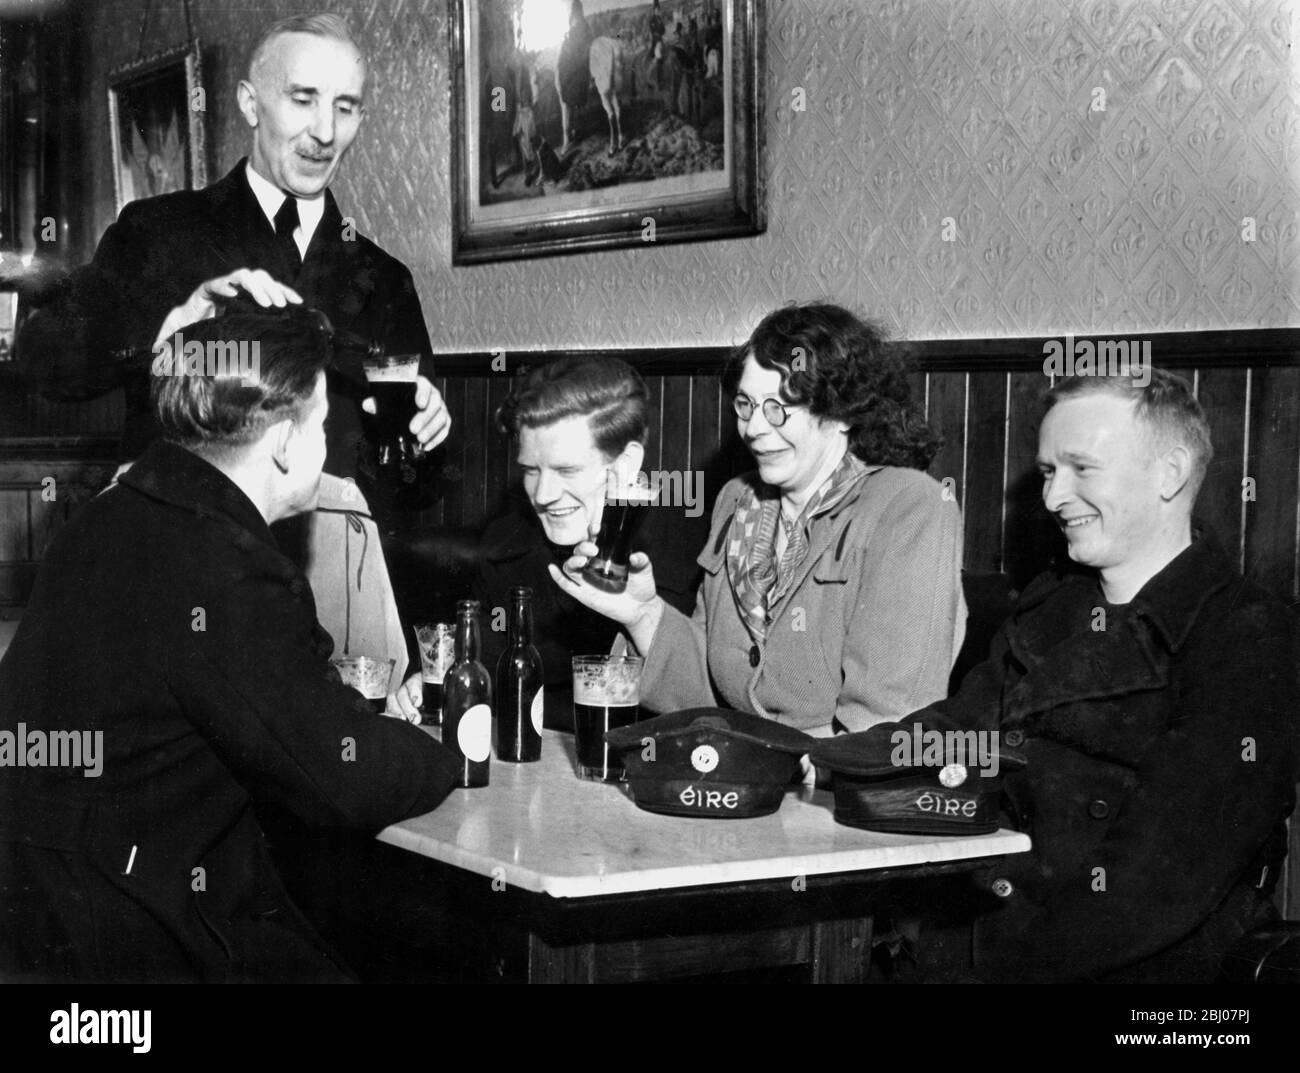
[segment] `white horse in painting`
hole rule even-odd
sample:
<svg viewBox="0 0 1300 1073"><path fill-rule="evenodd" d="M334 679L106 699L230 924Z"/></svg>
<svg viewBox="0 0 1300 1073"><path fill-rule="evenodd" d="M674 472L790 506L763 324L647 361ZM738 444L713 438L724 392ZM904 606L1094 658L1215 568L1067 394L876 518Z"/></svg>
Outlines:
<svg viewBox="0 0 1300 1073"><path fill-rule="evenodd" d="M622 81L623 53L621 44L616 38L594 37L588 50L586 72L578 68L567 69L563 59L556 67L555 84L560 101L563 139L560 155L564 156L572 146L572 110L586 103L586 94L589 83L584 74L594 83L609 124L609 155L614 155L624 146L621 127L619 93Z"/></svg>

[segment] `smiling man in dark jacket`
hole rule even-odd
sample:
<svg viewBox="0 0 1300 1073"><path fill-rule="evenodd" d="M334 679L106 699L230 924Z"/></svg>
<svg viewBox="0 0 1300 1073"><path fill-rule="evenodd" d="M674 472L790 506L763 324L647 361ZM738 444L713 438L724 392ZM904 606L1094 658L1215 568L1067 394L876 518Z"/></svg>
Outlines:
<svg viewBox="0 0 1300 1073"><path fill-rule="evenodd" d="M325 311L334 326L392 354L416 353L427 359L432 349L409 268L358 231L354 220L341 211L331 187L363 125L368 67L343 18L330 14L293 15L266 29L252 51L246 77L238 83L237 107L251 134L250 152L223 178L201 190L186 190L130 202L101 238L93 260L43 296L24 330L23 346L32 373L46 390L82 397L121 385L126 391L122 460L134 461L159 432L148 400L152 344L212 314L220 303L240 293L266 307L299 301ZM328 375L327 474L367 477L360 406L368 391L359 350L339 353ZM423 376L417 387L416 437L430 449L445 439L451 422L440 394Z"/></svg>
<svg viewBox="0 0 1300 1073"><path fill-rule="evenodd" d="M0 898L7 912L0 933L0 975L74 981L343 979L347 974L288 898L268 854L255 806L273 806L315 826L370 831L435 808L453 785L456 765L442 747L417 728L375 715L329 664L332 645L317 623L311 591L300 571L278 548L269 524L314 507L325 453L325 368L332 349L321 315L300 308L279 313L236 311L192 327L187 348L199 346L205 372L154 364L153 405L163 433L119 483L81 510L58 535L44 561L19 631L0 666ZM58 733L80 735L96 762L50 766Z"/></svg>
<svg viewBox="0 0 1300 1073"><path fill-rule="evenodd" d="M983 731L1024 755L1024 770L1002 770L1010 819L1033 838L1032 852L1010 857L986 878L992 909L976 923L974 975L983 980L1009 982L1079 981L1204 982L1214 980L1232 943L1247 931L1277 918L1269 899L1285 849L1284 821L1293 808L1300 695L1290 614L1279 600L1247 582L1210 538L1192 531L1192 507L1212 451L1206 418L1184 380L1154 369L1150 382L1126 377L1070 378L1051 391L1038 445L1044 503L1063 530L1071 559L1084 570L1045 574L1030 585L992 645L990 659L972 671L957 695L908 717L928 731ZM827 743L812 754L817 766L850 770L867 756L889 756L900 724L895 722ZM946 771L934 794L948 795L967 773Z"/></svg>

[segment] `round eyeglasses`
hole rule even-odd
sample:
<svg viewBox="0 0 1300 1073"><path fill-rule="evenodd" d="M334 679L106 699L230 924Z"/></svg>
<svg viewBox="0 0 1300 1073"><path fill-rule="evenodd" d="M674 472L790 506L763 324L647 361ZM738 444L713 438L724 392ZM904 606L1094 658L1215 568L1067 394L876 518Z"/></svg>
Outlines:
<svg viewBox="0 0 1300 1073"><path fill-rule="evenodd" d="M774 398L768 398L762 404L761 409L765 419L773 428L778 428L784 425L789 415L787 407ZM754 400L743 394L737 394L733 400L733 406L736 413L742 420L748 421L752 416L756 407Z"/></svg>

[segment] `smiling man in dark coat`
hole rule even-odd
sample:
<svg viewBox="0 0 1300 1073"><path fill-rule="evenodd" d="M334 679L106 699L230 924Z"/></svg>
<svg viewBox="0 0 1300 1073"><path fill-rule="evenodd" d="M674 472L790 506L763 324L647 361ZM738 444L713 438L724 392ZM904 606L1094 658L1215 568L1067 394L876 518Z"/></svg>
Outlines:
<svg viewBox="0 0 1300 1073"><path fill-rule="evenodd" d="M240 293L266 306L302 301L325 312L334 327L393 353L431 354L431 346L410 270L357 230L355 221L344 217L329 187L357 137L365 115L366 62L341 16L315 14L294 16L269 27L253 50L246 78L238 84L237 104L252 134L251 151L224 178L201 190L182 191L129 203L102 237L91 264L75 272L32 316L22 342L33 371L49 389L76 396L122 384L127 396L122 458L134 460L158 432L149 404L149 368L154 341L214 313L219 303ZM359 403L367 393L359 351L339 355L328 377L330 400L326 473L354 477L363 440ZM418 388L417 436L428 448L447 436L450 420L438 391L423 377Z"/></svg>
<svg viewBox="0 0 1300 1073"><path fill-rule="evenodd" d="M388 581L367 580L361 600L338 591L349 560L348 509L371 515L390 542L402 543L411 518L405 507L426 504L434 492L434 463L420 467L417 481L398 489L378 479L375 453L364 433L363 401L369 393L362 365L367 346L392 354L420 354L427 374L432 349L410 270L345 218L330 188L364 125L368 64L341 16L303 13L271 25L256 43L236 94L239 112L251 135L249 153L225 177L202 190L184 190L128 203L102 237L92 261L45 294L24 329L21 350L30 372L48 393L85 397L121 385L126 403L120 459L133 462L159 432L149 405L149 371L155 340L172 338L237 296L270 307L303 301L327 314L336 331L349 334L357 345L337 350L326 380L330 403L325 473L357 481L364 498L343 498L357 489L327 480L319 512L304 514L276 530L281 546L305 568L320 600L322 622L341 646L349 636L373 653L386 652L405 664L397 606L383 590ZM418 377L412 432L427 450L448 437L451 420L442 398L427 376ZM411 596L397 576L398 597ZM349 598L359 611L348 619Z"/></svg>
<svg viewBox="0 0 1300 1073"><path fill-rule="evenodd" d="M1232 943L1247 931L1277 919L1270 898L1285 850L1284 821L1293 808L1300 695L1290 613L1279 600L1245 581L1212 538L1192 531L1192 506L1213 450L1203 412L1183 379L1155 369L1149 382L1124 376L1064 379L1050 394L1038 444L1044 503L1064 532L1070 558L1083 570L1046 574L1030 584L994 642L989 660L972 671L957 695L898 722L829 742L812 753L819 768L891 755L896 732L912 722L935 731L985 731L1024 756L1024 770L1003 769L1008 818L1034 840L1031 853L1011 856L986 878L992 909L976 923L974 973L978 979L1007 982L1081 981L1204 982L1214 980Z"/></svg>
<svg viewBox="0 0 1300 1073"><path fill-rule="evenodd" d="M481 538L473 593L493 621L483 635L483 662L491 671L506 648L507 636L496 626L510 603L512 589L522 586L533 590L534 643L542 658L545 684L544 705L546 727L572 730L572 658L576 655L608 653L620 633L616 623L579 603L552 583L547 567L571 556L573 546L600 526L611 472L637 473L646 459L648 392L644 380L632 367L615 357L573 356L532 368L518 379L497 414L503 449L515 449L523 485L511 494L507 511L489 522ZM708 512L702 498L702 473L665 475L662 470L654 479L658 495L633 541L633 547L654 552L657 584L661 598L685 613L693 606L699 573L696 557L708 534ZM418 672L394 695L395 707L407 718L416 719L423 689Z"/></svg>
<svg viewBox="0 0 1300 1073"><path fill-rule="evenodd" d="M0 667L0 903L0 975L69 981L345 979L345 971L288 897L269 858L255 806L269 805L313 826L369 832L436 807L455 782L456 765L445 749L417 728L374 714L328 663L332 645L317 623L311 591L300 571L278 548L270 524L315 506L325 449L325 366L331 355L330 335L318 313L300 308L278 313L235 311L193 327L189 342L205 345L208 362L244 345L240 367L203 371L157 368L152 398L163 435L120 480L71 519L47 552L20 628ZM100 742L93 765L54 767L27 743L52 739L58 731ZM24 767L3 752L7 734L26 745Z"/></svg>

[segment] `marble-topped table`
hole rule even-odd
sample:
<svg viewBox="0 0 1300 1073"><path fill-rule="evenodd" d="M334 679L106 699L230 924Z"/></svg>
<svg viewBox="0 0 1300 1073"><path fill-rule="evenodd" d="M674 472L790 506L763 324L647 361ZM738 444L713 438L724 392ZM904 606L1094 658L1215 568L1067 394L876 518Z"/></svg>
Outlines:
<svg viewBox="0 0 1300 1073"><path fill-rule="evenodd" d="M915 878L970 870L992 859L1029 850L1029 837L1010 831L956 838L875 833L834 823L829 791L791 788L778 812L762 818L729 820L664 816L637 809L623 786L582 781L576 776L572 735L546 730L540 761L528 765L492 761L489 787L455 791L434 812L385 828L379 840L479 878L485 904L512 908L508 916L528 932L528 979L644 978L647 965L674 966L648 954L651 935L632 925L637 920L668 935L677 951L694 938L705 944L681 963L714 971L723 960L750 967L759 962L746 939L770 929L778 933L794 928L775 957L805 956L818 978L861 975L861 948L870 946L870 898L853 895L877 879ZM821 948L839 936L859 952L848 958ZM635 972L618 963L619 950L599 956L603 938L635 961ZM693 905L690 924L674 910ZM684 935L704 921L708 935ZM707 948L711 940L715 951L741 957L712 957ZM835 966L830 973L817 971L820 960Z"/></svg>

